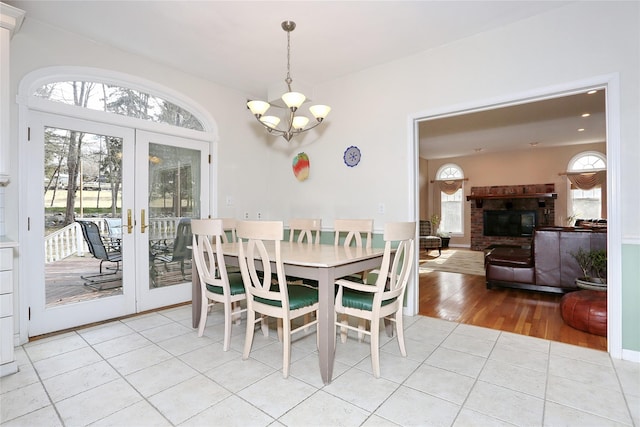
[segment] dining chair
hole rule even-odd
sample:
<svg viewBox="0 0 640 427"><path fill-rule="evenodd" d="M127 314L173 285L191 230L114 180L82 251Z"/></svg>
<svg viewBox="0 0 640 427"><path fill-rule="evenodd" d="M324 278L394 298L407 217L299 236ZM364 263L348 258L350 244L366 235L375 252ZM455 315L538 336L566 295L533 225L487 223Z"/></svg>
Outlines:
<svg viewBox="0 0 640 427"><path fill-rule="evenodd" d="M320 240L321 225L322 219L315 219L297 218L289 220L289 242L292 242L318 244Z"/></svg>
<svg viewBox="0 0 640 427"><path fill-rule="evenodd" d="M373 219L334 219L334 245L338 246L342 243L346 247L366 248L370 249L372 246ZM367 274L367 270L351 276L362 280L366 280Z"/></svg>
<svg viewBox="0 0 640 427"><path fill-rule="evenodd" d="M354 246L360 248L364 247L371 248L372 243L373 219L334 219L334 245L338 246L343 238L342 243L345 247Z"/></svg>
<svg viewBox="0 0 640 427"><path fill-rule="evenodd" d="M206 219L196 220L191 220L193 258L200 281L201 295L201 309L198 333L199 338L203 335L209 309L217 303L222 303L224 307L224 334L223 351L229 350L233 317L239 319L239 315L247 309L240 309L240 302L246 299L245 287L240 273L228 273L225 262L222 247L224 232L223 219Z"/></svg>
<svg viewBox="0 0 640 427"><path fill-rule="evenodd" d="M291 345L291 336L295 333L317 323L318 297L317 289L305 286L288 286L281 256L281 241L285 235L282 221L240 221L237 227L239 262L247 296L247 325L243 361L249 357L255 332L256 314L277 318L279 331L282 330L283 352L283 377L287 379L289 372ZM316 313L315 320L292 329L292 319L302 318L308 313Z"/></svg>
<svg viewBox="0 0 640 427"><path fill-rule="evenodd" d="M237 220L234 218L220 218L222 225L224 233L222 236L222 243L231 243L237 241L236 229L237 225Z"/></svg>
<svg viewBox="0 0 640 427"><path fill-rule="evenodd" d="M342 343L346 341L348 329L369 335L371 343L371 358L373 373L376 378L380 378L379 347L380 319L386 318L395 323L396 333L401 354L406 357L403 329L403 315L402 311L405 292L414 260L414 243L416 227L415 222L394 222L385 224L384 235L385 247L380 269L371 272L371 276L378 274L373 284L359 283L344 279L337 280L338 289L336 294L334 328L340 326ZM369 330L363 330L359 327L350 326L346 320L337 321L340 314L352 316L368 321L370 325Z"/></svg>

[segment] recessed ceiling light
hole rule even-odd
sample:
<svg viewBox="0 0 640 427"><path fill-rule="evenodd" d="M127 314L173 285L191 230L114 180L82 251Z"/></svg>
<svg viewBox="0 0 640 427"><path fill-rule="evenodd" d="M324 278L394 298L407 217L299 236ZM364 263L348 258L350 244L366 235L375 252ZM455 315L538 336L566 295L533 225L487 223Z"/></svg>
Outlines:
<svg viewBox="0 0 640 427"><path fill-rule="evenodd" d="M590 113L585 113L580 116L584 118L591 116L590 115Z"/></svg>
<svg viewBox="0 0 640 427"><path fill-rule="evenodd" d="M539 142L531 142L528 144L532 147L537 147L539 144Z"/></svg>
<svg viewBox="0 0 640 427"><path fill-rule="evenodd" d="M483 148L476 148L473 150L477 153L481 152L482 150L483 152Z"/></svg>
<svg viewBox="0 0 640 427"><path fill-rule="evenodd" d="M597 90L591 90L586 93L589 94L589 95L597 93Z"/></svg>
<svg viewBox="0 0 640 427"><path fill-rule="evenodd" d="M578 132L582 132L586 130L584 128L580 128L579 127Z"/></svg>

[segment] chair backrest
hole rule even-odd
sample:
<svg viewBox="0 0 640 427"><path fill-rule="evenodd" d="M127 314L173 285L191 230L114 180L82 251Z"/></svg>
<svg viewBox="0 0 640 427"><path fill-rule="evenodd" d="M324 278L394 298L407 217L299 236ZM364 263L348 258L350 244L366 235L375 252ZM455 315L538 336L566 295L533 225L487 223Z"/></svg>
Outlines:
<svg viewBox="0 0 640 427"><path fill-rule="evenodd" d="M346 234L343 245L347 247L354 245L359 248L363 247L363 238L366 239L365 248L371 248L372 243L373 219L336 219L334 222L334 231L335 235L334 244L337 247L340 243L341 234Z"/></svg>
<svg viewBox="0 0 640 427"><path fill-rule="evenodd" d="M105 224L106 224L107 234L110 238L117 239L122 238L122 218L104 218Z"/></svg>
<svg viewBox="0 0 640 427"><path fill-rule="evenodd" d="M404 298L404 294L410 275L414 260L416 222L391 222L385 224L384 235L385 246L383 258L379 273L374 286L378 287L378 291L374 298L374 305L379 304L383 301L396 298L401 304ZM397 245L395 252L392 248Z"/></svg>
<svg viewBox="0 0 640 427"><path fill-rule="evenodd" d="M224 256L221 245L224 234L223 221L220 219L193 219L191 222L193 259L196 265L202 290L206 289L207 284L223 287L224 295L230 295L230 291L228 278Z"/></svg>
<svg viewBox="0 0 640 427"><path fill-rule="evenodd" d="M305 242L309 243L319 243L320 239L321 223L321 219L291 219L289 222L289 241L293 243L296 232L298 236L296 240L299 244Z"/></svg>
<svg viewBox="0 0 640 427"><path fill-rule="evenodd" d="M420 220L420 227L419 232L420 230L420 236L435 236L435 232L432 228L432 224L430 220Z"/></svg>
<svg viewBox="0 0 640 427"><path fill-rule="evenodd" d="M187 259L191 256L191 251L188 247L192 242L191 218L181 218L179 221L176 232L176 236L174 241L172 257L172 261L179 261Z"/></svg>
<svg viewBox="0 0 640 427"><path fill-rule="evenodd" d="M94 257L103 260L108 260L109 256L108 254L101 236L99 226L95 222L88 220L75 220L81 226L82 232L90 252Z"/></svg>
<svg viewBox="0 0 640 427"><path fill-rule="evenodd" d="M234 218L220 218L222 222L222 226L225 233L223 233L222 238L223 243L237 242L237 236L236 232L237 226L237 220ZM228 233L232 237L229 239Z"/></svg>
<svg viewBox="0 0 640 427"><path fill-rule="evenodd" d="M283 221L239 221L237 227L239 262L247 297L247 305L254 304L257 297L264 303L276 307L288 308L289 304L286 279L281 256L281 241L284 235ZM277 289L272 290L272 280L275 276L279 285ZM270 256L267 250L268 246L273 248L273 256ZM261 264L262 272L256 267ZM275 266L275 272L272 268L273 262Z"/></svg>

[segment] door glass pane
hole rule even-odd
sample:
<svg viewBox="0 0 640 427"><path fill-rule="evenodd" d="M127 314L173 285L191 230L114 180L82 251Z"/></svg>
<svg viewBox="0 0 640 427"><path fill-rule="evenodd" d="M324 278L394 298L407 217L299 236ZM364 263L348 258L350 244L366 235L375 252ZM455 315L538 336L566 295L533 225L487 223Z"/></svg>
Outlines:
<svg viewBox="0 0 640 427"><path fill-rule="evenodd" d="M121 217L122 200L121 193L122 138L51 127L45 127L44 181L45 251L45 290L47 307L72 303L122 294Z"/></svg>
<svg viewBox="0 0 640 427"><path fill-rule="evenodd" d="M201 168L201 151L153 143L149 143L149 222L148 226L149 252L149 277L150 289L154 288L174 285L191 280L191 245L191 218L200 218Z"/></svg>

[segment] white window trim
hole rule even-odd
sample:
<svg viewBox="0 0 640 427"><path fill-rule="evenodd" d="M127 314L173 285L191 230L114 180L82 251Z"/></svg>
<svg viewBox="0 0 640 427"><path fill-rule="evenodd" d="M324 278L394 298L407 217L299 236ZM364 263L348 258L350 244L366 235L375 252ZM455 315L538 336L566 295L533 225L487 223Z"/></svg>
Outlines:
<svg viewBox="0 0 640 427"><path fill-rule="evenodd" d="M461 232L450 232L451 237L464 237L465 233L465 210L464 195L465 187L464 189L464 182L460 189L462 192L463 199L462 199L460 216L461 214ZM444 179L439 176L445 169L450 168L454 168L461 172L461 176L453 179L464 179L464 172L463 168L458 165L454 163L448 163L443 165L438 169L436 173L435 178L437 180ZM440 206L440 217L442 214L442 206ZM437 191L441 191L436 187L434 190Z"/></svg>
<svg viewBox="0 0 640 427"><path fill-rule="evenodd" d="M606 155L600 152L596 151L586 151L579 153L572 157L568 163L567 171L571 172L588 171L595 171L606 170L606 168L582 169L572 169L572 165L578 160L583 157L588 156L593 156L597 157L604 162L605 166L607 163Z"/></svg>
<svg viewBox="0 0 640 427"><path fill-rule="evenodd" d="M570 172L595 172L599 171L606 170L607 159L605 154L597 151L590 151L581 152L573 156L569 161L567 165L567 171ZM605 168L581 169L573 169L572 167L576 161L585 156L593 156L598 158L605 163ZM566 183L567 183L566 194L568 212L574 213L573 192L571 187L571 183L567 178ZM602 192L600 197L602 198ZM602 204L602 199L600 201ZM602 217L602 213L600 216Z"/></svg>

